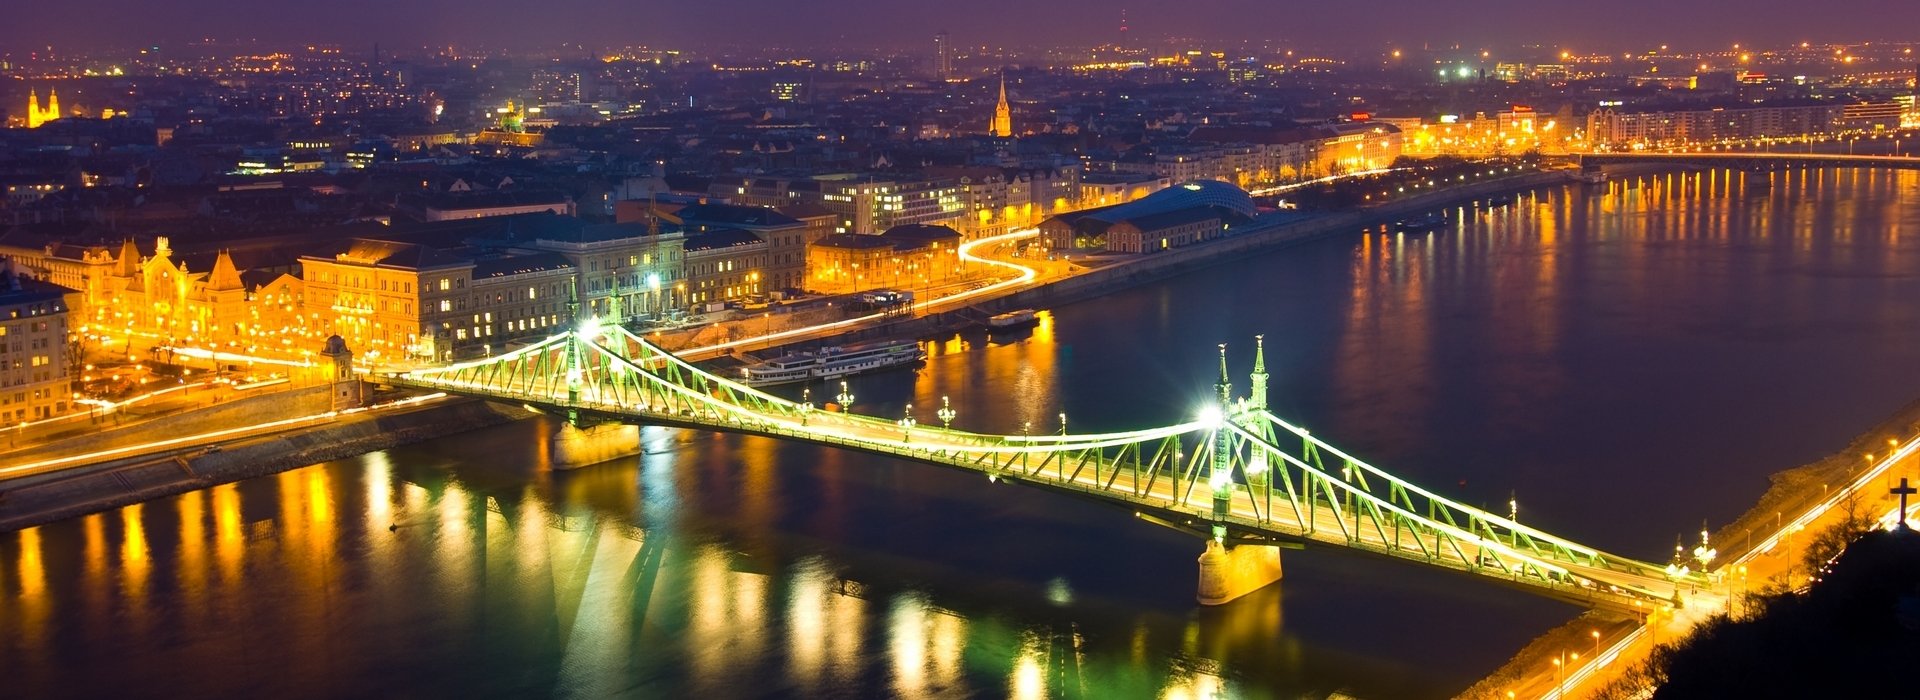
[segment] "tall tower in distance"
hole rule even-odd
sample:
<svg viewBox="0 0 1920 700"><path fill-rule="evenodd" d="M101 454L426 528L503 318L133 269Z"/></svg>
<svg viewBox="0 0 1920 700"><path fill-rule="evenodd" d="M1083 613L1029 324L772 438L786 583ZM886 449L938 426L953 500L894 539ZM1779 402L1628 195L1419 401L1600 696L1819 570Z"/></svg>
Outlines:
<svg viewBox="0 0 1920 700"><path fill-rule="evenodd" d="M936 81L943 82L950 80L952 73L952 50L949 33L942 31L935 35L934 77Z"/></svg>
<svg viewBox="0 0 1920 700"><path fill-rule="evenodd" d="M1003 138L1012 136L1011 112L1007 96L1004 72L1001 73L1000 81L999 96L990 128L990 135Z"/></svg>

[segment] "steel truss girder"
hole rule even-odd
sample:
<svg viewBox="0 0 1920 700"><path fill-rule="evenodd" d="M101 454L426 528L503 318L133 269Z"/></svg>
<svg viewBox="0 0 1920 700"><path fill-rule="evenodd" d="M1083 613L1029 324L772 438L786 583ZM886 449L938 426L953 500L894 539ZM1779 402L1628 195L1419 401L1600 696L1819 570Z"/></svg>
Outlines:
<svg viewBox="0 0 1920 700"><path fill-rule="evenodd" d="M1203 520L1258 538L1331 544L1498 579L1593 604L1629 608L1664 601L1664 596L1643 586L1618 585L1594 578L1595 571L1645 578L1661 576L1660 567L1611 555L1446 499L1358 459L1263 410L1238 410L1226 418L1139 431L1085 435L984 435L815 409L715 376L618 327L589 338L573 330L494 358L387 376L393 384L632 420L717 429L847 447L943 465L1117 502L1140 511ZM1224 523L1214 515L1216 493L1228 500ZM1296 449L1282 448L1282 438L1298 438ZM1230 453L1216 461L1221 444Z"/></svg>

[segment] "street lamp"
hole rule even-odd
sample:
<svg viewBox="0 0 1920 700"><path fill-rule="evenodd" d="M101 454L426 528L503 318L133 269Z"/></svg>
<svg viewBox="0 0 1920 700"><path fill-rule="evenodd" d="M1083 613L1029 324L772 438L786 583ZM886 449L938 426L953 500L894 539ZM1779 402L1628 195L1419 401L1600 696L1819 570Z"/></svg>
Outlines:
<svg viewBox="0 0 1920 700"><path fill-rule="evenodd" d="M942 407L938 410L936 414L943 424L943 429L950 429L950 424L957 415L956 411L950 407L949 397L942 395Z"/></svg>
<svg viewBox="0 0 1920 700"><path fill-rule="evenodd" d="M1665 570L1667 577L1676 584L1676 600L1678 600L1678 581L1689 573L1690 569L1682 563L1684 559L1683 537L1676 536L1676 542L1673 556Z"/></svg>
<svg viewBox="0 0 1920 700"><path fill-rule="evenodd" d="M803 389L803 402L800 408L803 426L807 425L808 418L813 408L810 396L810 387Z"/></svg>
<svg viewBox="0 0 1920 700"><path fill-rule="evenodd" d="M1599 655L1599 647L1601 636L1600 632L1597 630L1590 630L1590 635L1594 642L1594 654L1593 658L1597 659Z"/></svg>
<svg viewBox="0 0 1920 700"><path fill-rule="evenodd" d="M905 405L905 415L898 423L903 429L903 442L910 442L910 433L911 429L916 423L913 414L913 405L910 403Z"/></svg>
<svg viewBox="0 0 1920 700"><path fill-rule="evenodd" d="M1061 435L1063 436L1067 435L1067 414L1063 412L1058 414L1061 427Z"/></svg>
<svg viewBox="0 0 1920 700"><path fill-rule="evenodd" d="M1701 532L1701 544L1692 550L1693 556L1699 563L1703 572L1707 570L1708 565L1717 556L1717 551L1709 546L1709 535L1707 528L1706 521L1703 520L1703 524Z"/></svg>

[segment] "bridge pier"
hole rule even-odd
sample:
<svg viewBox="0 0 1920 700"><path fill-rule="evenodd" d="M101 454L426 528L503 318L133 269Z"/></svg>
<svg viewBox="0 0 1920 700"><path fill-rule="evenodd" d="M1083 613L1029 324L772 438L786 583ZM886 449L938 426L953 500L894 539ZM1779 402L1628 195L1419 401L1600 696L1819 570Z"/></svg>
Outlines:
<svg viewBox="0 0 1920 700"><path fill-rule="evenodd" d="M571 422L564 422L553 434L549 447L549 467L558 470L572 469L639 454L640 450L639 426L619 423L606 423L580 427Z"/></svg>
<svg viewBox="0 0 1920 700"><path fill-rule="evenodd" d="M1280 548L1269 545L1244 544L1228 547L1213 539L1208 539L1205 552L1199 557L1199 579L1197 597L1199 604L1211 606L1224 604L1280 580L1282 576Z"/></svg>

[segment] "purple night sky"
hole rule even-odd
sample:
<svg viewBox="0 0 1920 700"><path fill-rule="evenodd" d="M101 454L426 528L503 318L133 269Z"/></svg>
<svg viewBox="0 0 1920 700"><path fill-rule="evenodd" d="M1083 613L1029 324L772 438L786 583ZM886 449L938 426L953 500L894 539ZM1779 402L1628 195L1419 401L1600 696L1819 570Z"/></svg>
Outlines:
<svg viewBox="0 0 1920 700"><path fill-rule="evenodd" d="M97 0L85 3L17 2L0 25L0 46L15 52L63 42L85 46L184 41L204 37L408 46L433 45L554 46L570 40L600 47L645 43L679 46L707 43L809 47L834 46L919 46L943 28L959 43L1014 45L1080 45L1108 41L1117 34L1120 7L1127 6L1136 41L1144 43L1167 37L1273 40L1320 47L1440 44L1575 46L1606 50L1662 44L1708 46L1732 42L1847 41L1912 38L1861 28L1920 26L1920 4L1907 0L1754 0L1614 0L1606 2L1375 0L1359 2L1277 2L1273 0L1190 0L1183 2L1115 2L1111 0L1045 0L1041 2L933 2L913 0L342 0L289 2L282 0Z"/></svg>

